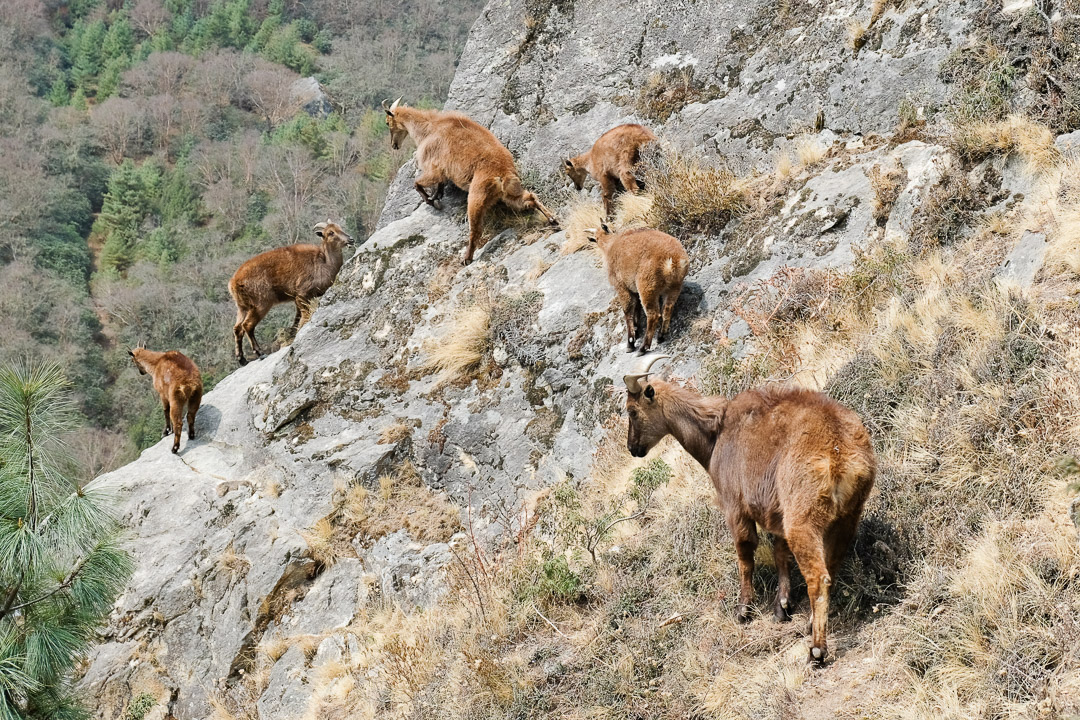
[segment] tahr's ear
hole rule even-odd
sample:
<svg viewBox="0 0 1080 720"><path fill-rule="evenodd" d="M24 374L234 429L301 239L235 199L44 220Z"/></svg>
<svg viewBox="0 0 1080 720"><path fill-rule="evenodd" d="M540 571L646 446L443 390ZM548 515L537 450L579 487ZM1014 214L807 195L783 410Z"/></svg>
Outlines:
<svg viewBox="0 0 1080 720"><path fill-rule="evenodd" d="M567 169L573 169L574 165L571 159L568 158L564 160L564 164Z"/></svg>
<svg viewBox="0 0 1080 720"><path fill-rule="evenodd" d="M604 221L601 224L601 228L605 233L610 234L611 231Z"/></svg>
<svg viewBox="0 0 1080 720"><path fill-rule="evenodd" d="M134 353L133 351L129 349L128 352L129 356L134 357Z"/></svg>
<svg viewBox="0 0 1080 720"><path fill-rule="evenodd" d="M645 388L644 393L645 397L650 400L654 399L655 395L655 390L651 384Z"/></svg>

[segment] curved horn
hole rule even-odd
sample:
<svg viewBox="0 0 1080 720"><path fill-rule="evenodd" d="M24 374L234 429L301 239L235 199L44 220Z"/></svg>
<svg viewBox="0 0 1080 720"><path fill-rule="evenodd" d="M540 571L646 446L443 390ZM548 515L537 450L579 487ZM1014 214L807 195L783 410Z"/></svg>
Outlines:
<svg viewBox="0 0 1080 720"><path fill-rule="evenodd" d="M392 110L388 104L390 99L384 99L381 104L382 107L387 114L392 114Z"/></svg>
<svg viewBox="0 0 1080 720"><path fill-rule="evenodd" d="M314 231L318 231L323 229L328 225L330 221L329 220L326 222L321 222L316 224L313 228Z"/></svg>
<svg viewBox="0 0 1080 720"><path fill-rule="evenodd" d="M389 109L391 113L396 110L403 96L399 96L392 104Z"/></svg>
<svg viewBox="0 0 1080 720"><path fill-rule="evenodd" d="M636 394L642 391L640 380L647 377L652 373L651 368L657 362L663 359L670 359L670 355L659 354L649 357L643 358L643 364L636 373L625 375L623 377L624 382L630 392Z"/></svg>

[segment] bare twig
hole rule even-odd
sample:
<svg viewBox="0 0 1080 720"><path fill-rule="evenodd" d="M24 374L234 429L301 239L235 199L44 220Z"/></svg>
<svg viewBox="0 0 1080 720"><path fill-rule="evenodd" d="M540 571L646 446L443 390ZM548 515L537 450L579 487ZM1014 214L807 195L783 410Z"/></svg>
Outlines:
<svg viewBox="0 0 1080 720"><path fill-rule="evenodd" d="M548 618L542 613L534 603L533 608L537 615L542 619L559 635L565 639L570 640L570 638L560 631L558 627Z"/></svg>

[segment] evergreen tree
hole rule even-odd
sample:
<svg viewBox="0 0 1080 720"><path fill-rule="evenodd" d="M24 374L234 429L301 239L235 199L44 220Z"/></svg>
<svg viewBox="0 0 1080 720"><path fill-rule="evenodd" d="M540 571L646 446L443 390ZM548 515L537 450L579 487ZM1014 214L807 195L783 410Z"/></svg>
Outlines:
<svg viewBox="0 0 1080 720"><path fill-rule="evenodd" d="M70 97L67 79L65 73L59 72L51 87L48 97L49 102L56 107L66 106L70 102Z"/></svg>
<svg viewBox="0 0 1080 720"><path fill-rule="evenodd" d="M135 259L135 247L142 222L150 212L159 192L160 182L160 171L154 163L148 162L138 169L128 158L114 172L110 178L100 214L94 224L94 231L106 236L102 251L101 262L103 268L125 271Z"/></svg>
<svg viewBox="0 0 1080 720"><path fill-rule="evenodd" d="M77 87L85 92L91 89L93 81L102 69L102 48L106 34L106 29L104 24L100 19L84 25L80 24L73 30L72 53L72 77Z"/></svg>
<svg viewBox="0 0 1080 720"><path fill-rule="evenodd" d="M76 108L74 109L85 111L89 109L85 93L81 87L78 87L72 95L70 103L71 107Z"/></svg>
<svg viewBox="0 0 1080 720"><path fill-rule="evenodd" d="M115 94L119 86L121 73L130 65L127 56L122 56L107 61L98 81L98 86L96 96L97 102L100 102Z"/></svg>
<svg viewBox="0 0 1080 720"><path fill-rule="evenodd" d="M192 179L186 161L181 160L169 174L162 186L160 194L159 211L162 223L166 225L183 221L194 224L200 221L201 214L200 199L200 193Z"/></svg>
<svg viewBox="0 0 1080 720"><path fill-rule="evenodd" d="M226 7L226 12L228 19L228 41L231 46L238 48L244 48L250 41L254 31L254 25L250 9L250 0L232 0Z"/></svg>
<svg viewBox="0 0 1080 720"><path fill-rule="evenodd" d="M102 46L102 60L107 63L109 61L123 58L128 63L135 49L135 40L134 31L125 14L118 13L113 16L111 24L104 38Z"/></svg>
<svg viewBox="0 0 1080 720"><path fill-rule="evenodd" d="M80 707L70 685L71 668L95 640L96 633L131 573L131 560L118 546L119 525L109 505L109 496L103 489L75 482L63 439L66 432L73 428L74 407L68 384L57 365L0 368L0 589L0 716L3 720L86 717L86 710Z"/></svg>

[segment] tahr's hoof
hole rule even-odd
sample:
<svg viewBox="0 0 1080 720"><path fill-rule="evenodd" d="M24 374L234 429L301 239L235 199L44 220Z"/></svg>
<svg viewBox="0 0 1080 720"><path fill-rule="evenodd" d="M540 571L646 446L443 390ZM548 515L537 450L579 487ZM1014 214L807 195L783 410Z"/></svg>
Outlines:
<svg viewBox="0 0 1080 720"><path fill-rule="evenodd" d="M827 654L827 649L825 648L815 646L810 648L810 653L808 659L809 664L818 667L824 666Z"/></svg>
<svg viewBox="0 0 1080 720"><path fill-rule="evenodd" d="M239 366L243 367L247 365L248 364L248 360L244 357L240 357L237 359Z"/></svg>
<svg viewBox="0 0 1080 720"><path fill-rule="evenodd" d="M786 600L783 604L779 603L775 606L774 615L775 620L779 622L789 622L791 618L787 607Z"/></svg>
<svg viewBox="0 0 1080 720"><path fill-rule="evenodd" d="M166 437L172 434L172 429L168 427L165 427L162 433L162 437Z"/></svg>
<svg viewBox="0 0 1080 720"><path fill-rule="evenodd" d="M736 612L736 619L741 623L748 623L752 618L752 610L750 606L745 604L743 605L739 605Z"/></svg>
<svg viewBox="0 0 1080 720"><path fill-rule="evenodd" d="M179 453L178 452L179 446L174 446L172 449L172 453L175 454Z"/></svg>
<svg viewBox="0 0 1080 720"><path fill-rule="evenodd" d="M636 353L640 356L643 356L649 353L651 348L650 348L644 346Z"/></svg>

